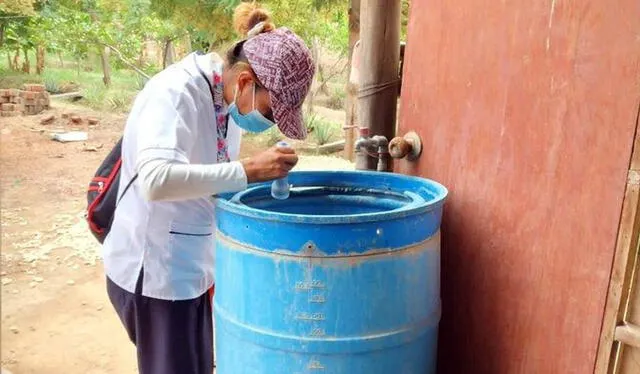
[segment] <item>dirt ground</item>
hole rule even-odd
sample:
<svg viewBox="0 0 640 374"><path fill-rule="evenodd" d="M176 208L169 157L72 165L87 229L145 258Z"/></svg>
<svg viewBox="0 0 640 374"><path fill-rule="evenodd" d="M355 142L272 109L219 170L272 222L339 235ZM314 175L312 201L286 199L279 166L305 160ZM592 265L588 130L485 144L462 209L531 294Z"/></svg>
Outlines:
<svg viewBox="0 0 640 374"><path fill-rule="evenodd" d="M126 115L97 112L70 104L54 103L55 108L47 112L56 116L55 123L40 125L41 116L0 118L1 264L1 366L15 374L64 374L136 373L135 352L107 298L99 247L88 231L83 215L86 204L85 188L96 168L121 134ZM302 157L299 169L351 169L352 165L341 159L322 157ZM89 132L89 141L63 144L51 140L51 132L74 129ZM83 117L94 116L101 120L97 126L72 126L60 115L71 112ZM257 151L249 144L242 148L245 155Z"/></svg>

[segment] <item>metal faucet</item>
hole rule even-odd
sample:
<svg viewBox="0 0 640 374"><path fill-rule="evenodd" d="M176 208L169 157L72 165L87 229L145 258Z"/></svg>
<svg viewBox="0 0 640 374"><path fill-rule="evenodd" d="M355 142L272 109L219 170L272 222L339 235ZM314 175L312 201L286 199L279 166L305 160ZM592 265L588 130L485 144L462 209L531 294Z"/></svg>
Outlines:
<svg viewBox="0 0 640 374"><path fill-rule="evenodd" d="M388 171L389 147L388 139L384 136L378 135L371 137L369 135L369 129L365 127L359 127L360 136L356 141L354 146L356 154L356 170L369 170Z"/></svg>
<svg viewBox="0 0 640 374"><path fill-rule="evenodd" d="M377 171L384 172L388 171L389 149L389 141L385 136L377 135L372 137L372 141L373 145L377 147L377 156L378 160L377 165Z"/></svg>

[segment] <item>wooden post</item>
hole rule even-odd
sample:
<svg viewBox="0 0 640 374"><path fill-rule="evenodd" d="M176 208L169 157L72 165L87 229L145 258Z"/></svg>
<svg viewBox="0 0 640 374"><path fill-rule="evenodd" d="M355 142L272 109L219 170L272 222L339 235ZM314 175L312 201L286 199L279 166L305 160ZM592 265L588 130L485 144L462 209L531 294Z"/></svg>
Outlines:
<svg viewBox="0 0 640 374"><path fill-rule="evenodd" d="M353 161L355 156L354 151L356 119L357 97L357 87L349 81L346 85L346 99L345 101L346 115L344 128L345 132L345 142L344 155L348 160ZM348 9L349 21L349 67L351 67L353 56L353 52L355 44L360 38L360 0L350 0L349 11Z"/></svg>
<svg viewBox="0 0 640 374"><path fill-rule="evenodd" d="M612 267L608 294L605 307L601 332L594 373L598 374L613 373L624 347L615 337L617 327L625 322L625 315L629 301L635 261L638 256L637 252L640 228L640 106L636 124L636 131L628 177L628 181L624 197L614 260Z"/></svg>
<svg viewBox="0 0 640 374"><path fill-rule="evenodd" d="M371 136L382 135L390 139L394 137L396 126L397 99L399 79L400 30L401 0L363 0L361 7L360 45L361 63L358 99L358 122L360 126L369 127Z"/></svg>

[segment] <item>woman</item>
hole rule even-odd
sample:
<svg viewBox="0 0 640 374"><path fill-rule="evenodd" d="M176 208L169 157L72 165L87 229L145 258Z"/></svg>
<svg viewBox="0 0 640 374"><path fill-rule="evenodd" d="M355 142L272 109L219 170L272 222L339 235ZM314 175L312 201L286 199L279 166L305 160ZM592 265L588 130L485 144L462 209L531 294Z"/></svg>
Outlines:
<svg viewBox="0 0 640 374"><path fill-rule="evenodd" d="M301 113L301 107L310 87L314 71L310 52L300 38L285 28L275 29L266 12L244 2L236 11L235 25L249 35L230 49L224 62L214 55L191 55L152 78L136 99L126 125L122 149L123 163L119 190L123 191L110 232L104 243L104 260L109 298L137 349L139 371L143 374L170 374L211 373L213 367L212 306L208 291L214 286L214 194L244 190L248 183L273 180L285 176L298 161L294 150L274 148L243 161L237 161L242 130L253 132L265 131L276 123L281 132L289 138L301 139L307 136Z"/></svg>

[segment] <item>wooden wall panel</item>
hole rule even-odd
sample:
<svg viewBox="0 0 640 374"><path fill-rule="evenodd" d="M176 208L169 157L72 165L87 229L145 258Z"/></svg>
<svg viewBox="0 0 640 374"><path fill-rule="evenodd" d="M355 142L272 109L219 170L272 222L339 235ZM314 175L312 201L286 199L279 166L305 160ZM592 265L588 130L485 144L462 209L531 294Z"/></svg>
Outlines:
<svg viewBox="0 0 640 374"><path fill-rule="evenodd" d="M412 2L403 83L399 133L416 129L424 143L424 152L418 163L397 162L396 171L433 178L445 184L451 191L444 218L442 271L443 313L439 354L440 374L588 373L593 371L607 292L640 98L640 0L619 0L614 7L608 0L567 1L421 0Z"/></svg>

